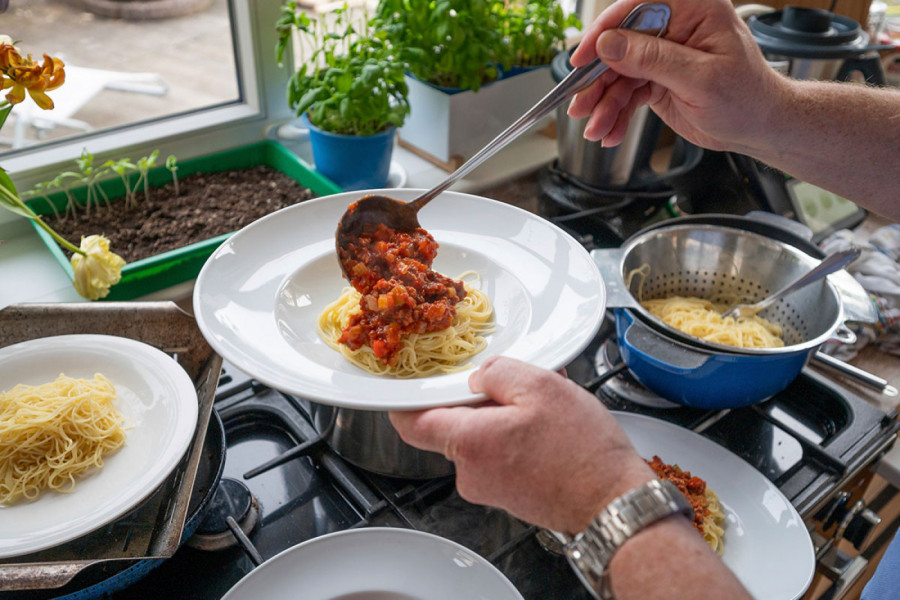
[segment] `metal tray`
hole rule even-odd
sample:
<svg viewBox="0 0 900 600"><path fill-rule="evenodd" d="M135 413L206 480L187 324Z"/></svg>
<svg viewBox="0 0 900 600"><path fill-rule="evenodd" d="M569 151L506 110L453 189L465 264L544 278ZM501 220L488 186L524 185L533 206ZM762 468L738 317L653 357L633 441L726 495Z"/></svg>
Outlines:
<svg viewBox="0 0 900 600"><path fill-rule="evenodd" d="M193 317L171 302L109 302L104 303L18 304L0 310L0 347L47 336L88 333L112 335L134 339L155 347L172 356L188 373L197 391L199 405L198 424L191 444L180 464L164 483L140 506L113 524L56 547L25 555L4 559L0 564L0 591L59 588L85 568L108 561L136 561L171 557L179 547L222 365L222 358L214 352L203 337Z"/></svg>

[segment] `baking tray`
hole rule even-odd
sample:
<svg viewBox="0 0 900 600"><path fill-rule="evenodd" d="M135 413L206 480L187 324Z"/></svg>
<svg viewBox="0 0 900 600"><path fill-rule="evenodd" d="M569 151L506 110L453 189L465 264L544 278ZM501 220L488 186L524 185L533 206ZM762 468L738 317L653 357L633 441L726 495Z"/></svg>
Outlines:
<svg viewBox="0 0 900 600"><path fill-rule="evenodd" d="M0 591L48 589L61 587L84 569L109 561L135 561L170 558L179 547L222 366L222 358L213 351L201 334L193 317L171 302L109 302L103 303L20 304L0 309L0 347L48 336L86 333L112 335L134 339L155 347L172 356L185 370L195 385L199 402L198 423L190 446L181 462L165 482L140 506L113 524L56 547L0 561Z"/></svg>

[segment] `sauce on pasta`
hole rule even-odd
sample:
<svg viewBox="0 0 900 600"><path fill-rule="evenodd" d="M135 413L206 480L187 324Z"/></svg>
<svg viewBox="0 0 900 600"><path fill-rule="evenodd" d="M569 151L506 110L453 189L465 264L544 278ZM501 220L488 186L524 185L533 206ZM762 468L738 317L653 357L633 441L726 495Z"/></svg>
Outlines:
<svg viewBox="0 0 900 600"><path fill-rule="evenodd" d="M677 466L665 463L659 456L654 455L651 460L646 461L660 479L671 481L685 496L691 504L694 510L694 526L707 542L711 548L721 555L723 551L724 521L724 512L716 494L709 488L704 480Z"/></svg>
<svg viewBox="0 0 900 600"><path fill-rule="evenodd" d="M360 294L359 311L351 315L338 341L354 351L364 346L370 346L375 356L386 365L395 364L405 336L443 330L449 328L456 314L456 305L466 297L467 292L462 281L454 280L432 270L431 265L437 253L438 244L426 230L419 228L411 232L397 231L380 223L374 231L346 241L339 251L339 259L354 289Z"/></svg>

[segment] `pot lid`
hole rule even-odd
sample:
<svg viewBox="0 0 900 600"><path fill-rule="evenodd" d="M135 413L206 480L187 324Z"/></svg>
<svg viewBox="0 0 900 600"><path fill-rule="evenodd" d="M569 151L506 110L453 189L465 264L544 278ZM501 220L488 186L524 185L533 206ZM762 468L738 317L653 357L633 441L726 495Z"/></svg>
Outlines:
<svg viewBox="0 0 900 600"><path fill-rule="evenodd" d="M844 58L858 55L869 50L869 35L852 19L821 9L787 6L782 10L749 17L748 24L758 44L765 53L800 58Z"/></svg>

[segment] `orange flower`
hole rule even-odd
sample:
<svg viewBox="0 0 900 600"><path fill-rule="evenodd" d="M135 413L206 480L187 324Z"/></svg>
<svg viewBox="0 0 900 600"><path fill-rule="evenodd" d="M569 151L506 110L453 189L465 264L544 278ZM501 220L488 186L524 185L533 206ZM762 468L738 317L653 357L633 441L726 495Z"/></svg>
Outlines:
<svg viewBox="0 0 900 600"><path fill-rule="evenodd" d="M60 60L44 54L44 61L42 65L33 61L31 55L26 58L22 57L11 44L3 43L0 46L0 71L6 78L0 78L0 89L11 89L6 98L10 104L16 104L24 101L26 90L38 106L45 110L53 109L54 104L46 93L60 87L65 81L64 63Z"/></svg>

